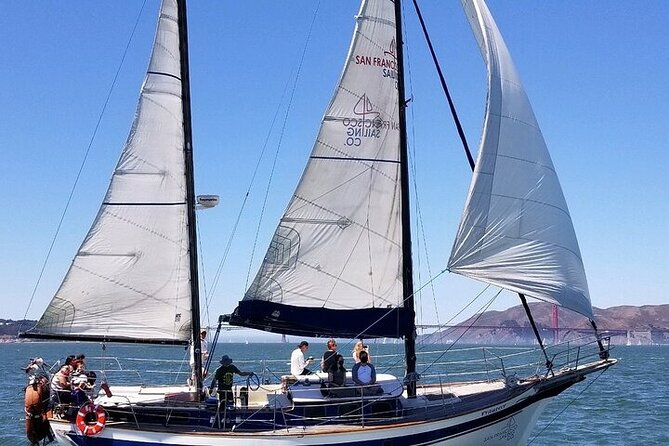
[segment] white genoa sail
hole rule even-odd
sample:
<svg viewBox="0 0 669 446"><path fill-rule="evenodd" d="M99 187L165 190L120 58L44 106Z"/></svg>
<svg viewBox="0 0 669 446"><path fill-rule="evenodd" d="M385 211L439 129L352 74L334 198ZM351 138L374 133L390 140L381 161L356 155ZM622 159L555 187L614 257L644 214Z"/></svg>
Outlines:
<svg viewBox="0 0 669 446"><path fill-rule="evenodd" d="M480 47L488 69L488 93L483 134L475 170L460 225L448 264L450 271L536 298L560 305L592 318L592 311L584 268L572 222L560 184L542 134L506 45L486 5L480 0L462 0L465 10Z"/></svg>
<svg viewBox="0 0 669 446"><path fill-rule="evenodd" d="M134 122L102 205L92 226L77 253L58 291L36 326L27 332L29 336L84 339L132 340L156 342L188 342L191 334L191 301L187 215L183 120L181 92L177 6L175 0L163 0L150 63L142 88Z"/></svg>
<svg viewBox="0 0 669 446"><path fill-rule="evenodd" d="M392 312L403 307L402 271L399 127L394 5L390 0L370 0L362 3L346 62L334 95L326 111L310 158L297 188L280 222L258 273L233 317L233 323L289 333L320 334L337 332L339 336L356 336L372 325L365 335L400 336L406 321L402 311Z"/></svg>

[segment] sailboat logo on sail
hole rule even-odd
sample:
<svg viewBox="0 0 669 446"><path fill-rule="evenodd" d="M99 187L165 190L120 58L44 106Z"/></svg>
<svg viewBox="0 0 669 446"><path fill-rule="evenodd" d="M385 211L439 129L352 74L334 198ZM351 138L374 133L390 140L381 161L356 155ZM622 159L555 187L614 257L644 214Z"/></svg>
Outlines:
<svg viewBox="0 0 669 446"><path fill-rule="evenodd" d="M346 135L346 146L360 146L362 142L362 138L380 138L380 128L384 126L384 122L380 117L380 113L374 110L372 103L365 92L353 107L353 113L360 117L344 118L341 123L347 128Z"/></svg>

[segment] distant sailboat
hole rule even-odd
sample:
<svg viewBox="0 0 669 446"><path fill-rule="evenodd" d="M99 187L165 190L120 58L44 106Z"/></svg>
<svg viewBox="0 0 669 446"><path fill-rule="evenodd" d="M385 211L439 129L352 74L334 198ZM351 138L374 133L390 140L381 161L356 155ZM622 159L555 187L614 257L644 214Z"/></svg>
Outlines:
<svg viewBox="0 0 669 446"><path fill-rule="evenodd" d="M230 404L202 398L201 364L196 364L197 386L187 389L112 388L113 397L102 393L73 420L57 409L50 423L60 444L67 445L354 445L502 445L525 444L540 413L550 399L595 372L616 364L599 333L588 355L586 346L558 368L546 355L546 371L520 379L510 374L468 382L422 381L416 366L414 295L410 227L401 10L400 0L364 0L358 13L350 50L303 175L279 224L255 279L229 319L232 324L286 335L405 340L406 375L401 378L379 372L374 387L356 387L349 372L344 393L328 386L328 374L282 377L282 382L233 388L236 399ZM152 56L139 101L136 118L102 206L58 292L35 327L22 334L26 337L90 341L186 344L192 341L199 350L199 305L189 92L185 1L163 0ZM464 8L488 68L488 90L483 137L463 215L448 264L450 271L521 294L561 305L593 319L585 273L570 216L555 171L531 107L503 39L483 0L463 0Z"/></svg>

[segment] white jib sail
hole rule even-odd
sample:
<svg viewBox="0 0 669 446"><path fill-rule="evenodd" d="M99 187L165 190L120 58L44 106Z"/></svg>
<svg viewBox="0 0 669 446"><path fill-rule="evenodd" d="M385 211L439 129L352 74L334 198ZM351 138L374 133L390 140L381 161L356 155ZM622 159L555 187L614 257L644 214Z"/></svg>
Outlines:
<svg viewBox="0 0 669 446"><path fill-rule="evenodd" d="M134 122L119 161L114 172L105 198L91 229L80 247L64 280L42 318L32 332L59 336L104 337L112 339L186 340L190 339L191 301L187 227L187 215L179 47L176 1L163 0L150 64L142 88Z"/></svg>
<svg viewBox="0 0 669 446"><path fill-rule="evenodd" d="M394 4L389 0L369 0L362 4L344 68L333 97L325 113L319 133L308 163L297 188L279 224L257 276L245 295L244 300L264 300L293 306L338 309L392 308L402 306L399 135Z"/></svg>
<svg viewBox="0 0 669 446"><path fill-rule="evenodd" d="M486 5L481 0L463 0L464 7L488 68L488 95L482 140L474 174L460 225L448 264L450 271L536 298L558 304L592 318L592 311L584 268L570 215L554 168L543 137L521 82L504 41Z"/></svg>

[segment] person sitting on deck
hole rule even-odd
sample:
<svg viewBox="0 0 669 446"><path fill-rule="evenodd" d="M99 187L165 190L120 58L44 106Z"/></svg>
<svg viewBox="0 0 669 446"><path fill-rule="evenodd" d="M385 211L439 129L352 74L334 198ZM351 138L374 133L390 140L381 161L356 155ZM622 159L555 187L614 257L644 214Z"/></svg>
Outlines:
<svg viewBox="0 0 669 446"><path fill-rule="evenodd" d="M92 400L92 392L94 387L91 383L92 378L89 374L77 371L72 373L70 381L71 383L71 399L72 405L79 407Z"/></svg>
<svg viewBox="0 0 669 446"><path fill-rule="evenodd" d="M334 363L331 367L328 372L328 381L330 386L344 386L346 378L346 369L344 366L344 359L342 355L336 354Z"/></svg>
<svg viewBox="0 0 669 446"><path fill-rule="evenodd" d="M362 340L357 342L356 343L352 352L352 357L354 361L354 363L359 363L360 361L360 356L359 356L362 351L366 352L368 356L368 362L372 361L371 355L369 354L369 350L368 346L364 344Z"/></svg>
<svg viewBox="0 0 669 446"><path fill-rule="evenodd" d="M376 382L376 373L375 368L372 364L368 362L368 353L364 350L360 352L360 362L354 365L352 369L352 378L356 385L361 386L361 393L364 395L374 395L382 392L382 389L378 386L374 385Z"/></svg>
<svg viewBox="0 0 669 446"><path fill-rule="evenodd" d="M350 387L346 387L346 374L347 370L344 366L344 357L338 353L335 357L335 362L328 372L328 380L327 384L323 383L321 391L324 397L344 398L357 397L356 389Z"/></svg>
<svg viewBox="0 0 669 446"><path fill-rule="evenodd" d="M72 363L75 358L75 355L71 355L66 358L64 365L52 376L50 390L50 408L52 409L60 404L69 404L71 400L70 376L73 371Z"/></svg>
<svg viewBox="0 0 669 446"><path fill-rule="evenodd" d="M220 361L221 366L216 369L212 382L209 388L211 393L218 382L218 388L217 392L219 397L219 404L225 403L229 405L233 404L233 397L232 386L235 374L242 376L250 376L254 374L253 372L240 371L236 366L232 364L232 359L227 355L223 355Z"/></svg>
<svg viewBox="0 0 669 446"><path fill-rule="evenodd" d="M337 356L337 344L335 340L331 338L327 343L327 349L324 353L322 357L321 366L321 371L328 373L332 367L336 365L335 357Z"/></svg>
<svg viewBox="0 0 669 446"><path fill-rule="evenodd" d="M301 341L297 348L292 352L291 357L291 374L296 377L298 377L301 375L310 375L312 372L305 366L310 365L313 360L312 356L305 360L304 353L309 349L309 343L306 341Z"/></svg>

